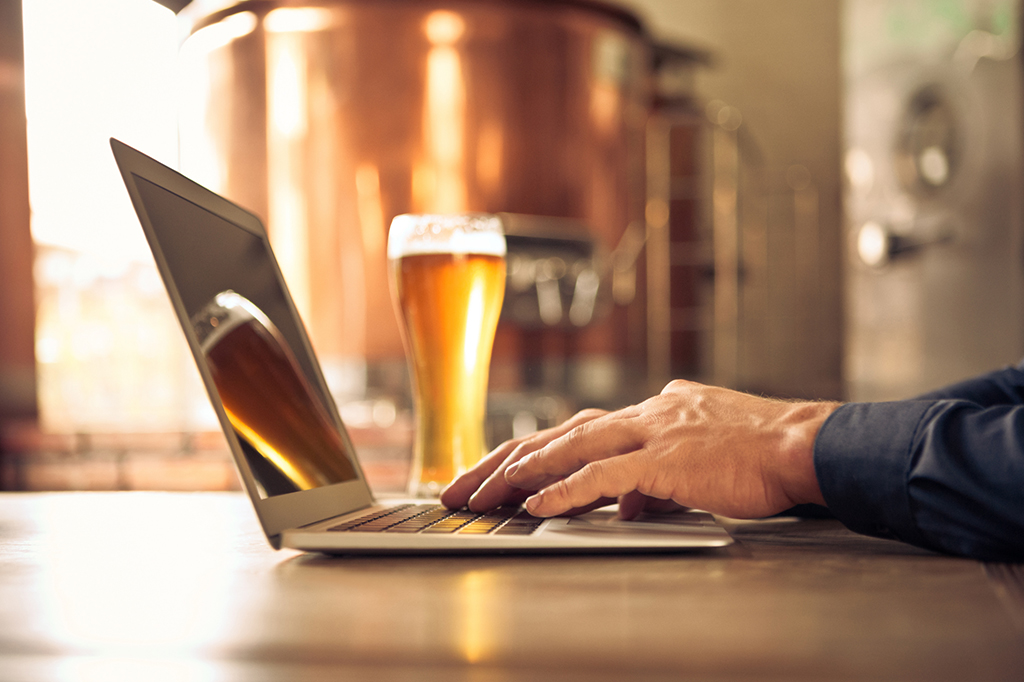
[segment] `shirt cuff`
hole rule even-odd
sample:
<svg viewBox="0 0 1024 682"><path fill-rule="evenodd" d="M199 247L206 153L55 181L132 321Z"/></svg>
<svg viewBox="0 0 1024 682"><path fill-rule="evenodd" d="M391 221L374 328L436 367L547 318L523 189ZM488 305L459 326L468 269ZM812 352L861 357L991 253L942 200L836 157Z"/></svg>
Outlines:
<svg viewBox="0 0 1024 682"><path fill-rule="evenodd" d="M831 414L819 431L814 448L814 464L821 492L829 509L842 523L855 532L928 546L914 519L908 489L909 474L913 465L915 435L925 415L934 403L925 401L900 401L875 403L850 403L841 406Z"/></svg>

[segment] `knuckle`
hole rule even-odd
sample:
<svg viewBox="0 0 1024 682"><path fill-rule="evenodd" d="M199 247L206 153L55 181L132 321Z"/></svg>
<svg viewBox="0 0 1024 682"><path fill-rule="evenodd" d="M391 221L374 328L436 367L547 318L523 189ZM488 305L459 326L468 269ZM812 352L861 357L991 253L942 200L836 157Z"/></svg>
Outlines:
<svg viewBox="0 0 1024 682"><path fill-rule="evenodd" d="M567 464L575 462L575 466L579 466L587 449L590 445L589 438L592 428L589 421L575 427L566 433L561 439L562 451L568 456L564 458Z"/></svg>
<svg viewBox="0 0 1024 682"><path fill-rule="evenodd" d="M534 451L533 442L528 440L518 444L509 454L504 461L503 466L506 467L512 463L520 460L530 453Z"/></svg>
<svg viewBox="0 0 1024 682"><path fill-rule="evenodd" d="M666 421L667 417L667 408L664 399L660 396L655 396L647 400L640 404L636 417L639 424L644 428L645 432L649 437L660 432L656 427Z"/></svg>
<svg viewBox="0 0 1024 682"><path fill-rule="evenodd" d="M647 495L659 499L669 499L672 495L672 487L671 482L665 472L655 468L645 479L642 492Z"/></svg>
<svg viewBox="0 0 1024 682"><path fill-rule="evenodd" d="M526 438L520 437L518 438L514 438L504 441L492 450L490 454L495 454L503 452L507 452L513 450L521 444Z"/></svg>
<svg viewBox="0 0 1024 682"><path fill-rule="evenodd" d="M615 492L615 481L610 479L608 475L610 460L599 460L588 464L577 473L575 490L579 499L572 500L576 506L588 503L599 497L612 496Z"/></svg>
<svg viewBox="0 0 1024 682"><path fill-rule="evenodd" d="M603 461L598 461L585 465L578 473L578 480L581 485L590 488L598 488L602 478L601 474L603 469Z"/></svg>
<svg viewBox="0 0 1024 682"><path fill-rule="evenodd" d="M639 470L636 472L637 490L646 495L664 500L671 495L672 487L670 479L665 467L660 465L652 455L649 450L645 449L635 455L633 459L634 466Z"/></svg>
<svg viewBox="0 0 1024 682"><path fill-rule="evenodd" d="M686 390L693 385L693 382L681 379L674 379L665 386L661 392L662 394L674 392L681 392Z"/></svg>
<svg viewBox="0 0 1024 682"><path fill-rule="evenodd" d="M574 427L563 436L564 442L568 447L573 448L577 447L584 436L586 431L584 425Z"/></svg>
<svg viewBox="0 0 1024 682"><path fill-rule="evenodd" d="M561 505L565 505L572 506L571 497L571 490L569 484L566 479L561 479L547 488L545 494L550 496L553 500Z"/></svg>
<svg viewBox="0 0 1024 682"><path fill-rule="evenodd" d="M595 408L588 408L578 412L576 417L588 420L602 416L607 413L603 410Z"/></svg>
<svg viewBox="0 0 1024 682"><path fill-rule="evenodd" d="M539 433L522 441L509 455L506 460L507 465L513 462L519 461L532 454L543 451L549 444L558 438L551 434L543 433Z"/></svg>

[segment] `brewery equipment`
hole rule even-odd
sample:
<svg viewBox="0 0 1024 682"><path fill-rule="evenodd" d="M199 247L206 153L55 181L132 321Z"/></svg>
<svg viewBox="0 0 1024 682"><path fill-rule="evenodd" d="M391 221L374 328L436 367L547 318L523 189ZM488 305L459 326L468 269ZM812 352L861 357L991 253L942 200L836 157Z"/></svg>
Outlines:
<svg viewBox="0 0 1024 682"><path fill-rule="evenodd" d="M631 222L642 220L644 203L642 170L644 127L649 96L650 44L638 21L622 9L590 2L514 3L473 1L442 4L415 0L375 3L341 0L327 3L207 2L196 0L178 13L187 36L182 45L181 170L266 217L273 242L335 393L358 395L368 383L388 383L388 372L401 365L402 347L388 296L384 246L389 220L399 213L504 212L578 220L595 243L611 249ZM642 325L631 322L629 309L618 307L580 327L575 336L575 360L608 359L601 367L622 367L641 361ZM514 325L503 325L495 357L516 360L530 352ZM518 376L505 375L514 390Z"/></svg>
<svg viewBox="0 0 1024 682"><path fill-rule="evenodd" d="M574 394L586 402L613 402L632 386L645 391L646 319L636 269L645 234L645 137L651 103L656 48L638 19L623 8L587 0L516 2L397 0L371 3L352 0L301 3L246 0L160 0L177 11L182 31L181 170L265 217L272 240L335 394L344 399L396 384L403 352L388 293L384 248L387 224L400 213L488 212L509 215L509 304L498 332L492 387L515 392L530 384ZM667 51L696 62L704 58L698 52Z"/></svg>
<svg viewBox="0 0 1024 682"><path fill-rule="evenodd" d="M848 258L846 285L848 305L845 373L849 396L860 401L903 398L1019 360L1024 353L1024 268L1022 264L1024 206L1020 189L1024 176L1022 145L1021 61L1018 2L962 0L955 16L928 2L854 0L848 4L846 46L846 147ZM896 25L907 27L898 33L883 28Z"/></svg>

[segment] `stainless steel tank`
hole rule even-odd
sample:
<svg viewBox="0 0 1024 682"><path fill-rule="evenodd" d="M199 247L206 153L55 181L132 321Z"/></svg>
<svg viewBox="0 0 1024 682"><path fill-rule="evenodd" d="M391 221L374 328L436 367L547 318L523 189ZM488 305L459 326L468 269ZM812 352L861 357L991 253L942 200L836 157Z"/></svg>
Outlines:
<svg viewBox="0 0 1024 682"><path fill-rule="evenodd" d="M928 3L858 0L847 7L846 112L846 148L848 247L845 370L848 397L855 400L886 400L912 396L1019 360L1024 354L1024 228L1024 202L1020 191L1024 171L1019 2L958 1L957 21ZM905 31L889 32L882 29L910 17Z"/></svg>

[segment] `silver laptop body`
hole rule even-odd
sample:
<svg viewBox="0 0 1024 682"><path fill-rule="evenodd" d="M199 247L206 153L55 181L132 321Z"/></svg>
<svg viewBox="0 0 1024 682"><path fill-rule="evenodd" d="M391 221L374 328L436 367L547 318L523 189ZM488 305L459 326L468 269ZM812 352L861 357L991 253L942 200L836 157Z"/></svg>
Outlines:
<svg viewBox="0 0 1024 682"><path fill-rule="evenodd" d="M580 517L543 520L531 533L470 532L450 521L452 532L368 532L374 526L387 526L387 519L417 513L426 500L376 500L368 485L272 251L264 227L256 216L121 142L111 139L113 153L232 453L240 478L271 546L332 553L480 553L680 551L728 545L732 539L707 513L691 512L631 522L618 521L613 511L601 510ZM505 516L519 523L526 514L504 509ZM381 519L361 526L352 521L370 515ZM297 387L290 402L281 398L292 384ZM261 409L262 392L274 408ZM500 522L498 529L512 530L512 521ZM273 369L279 359L285 369Z"/></svg>

